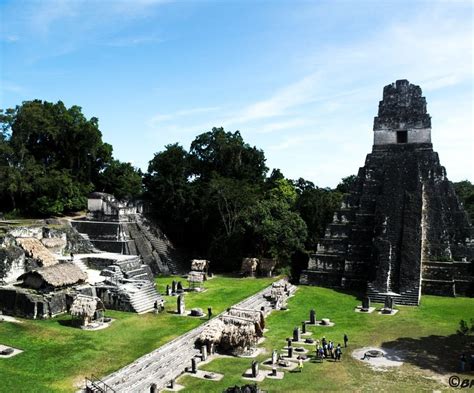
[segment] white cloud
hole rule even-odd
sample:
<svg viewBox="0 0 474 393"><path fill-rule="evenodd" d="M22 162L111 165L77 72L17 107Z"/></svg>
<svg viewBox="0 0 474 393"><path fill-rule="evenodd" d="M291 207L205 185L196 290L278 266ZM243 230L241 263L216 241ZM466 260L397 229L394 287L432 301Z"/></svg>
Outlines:
<svg viewBox="0 0 474 393"><path fill-rule="evenodd" d="M153 116L149 119L148 124L150 127L154 127L161 123L173 121L177 120L181 118L203 113L213 112L217 111L220 107L198 107L200 108L183 109L175 112L164 114L157 114Z"/></svg>

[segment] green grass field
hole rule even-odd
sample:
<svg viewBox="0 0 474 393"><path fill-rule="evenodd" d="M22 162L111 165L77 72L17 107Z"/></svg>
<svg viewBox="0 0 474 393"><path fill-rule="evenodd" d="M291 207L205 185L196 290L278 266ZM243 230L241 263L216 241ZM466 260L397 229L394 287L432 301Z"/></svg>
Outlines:
<svg viewBox="0 0 474 393"><path fill-rule="evenodd" d="M474 298L451 298L428 296L423 296L421 307L399 307L400 312L394 316L383 316L376 313L366 314L354 313L353 308L360 303L355 296L334 291L329 289L300 286L295 297L289 300L289 311L274 311L267 319L266 341L262 344L268 352L256 359L262 361L269 357L273 349L282 349L285 345L285 338L291 336L293 328L301 325L301 321L309 319L309 310L314 306L318 318L328 317L337 324L330 328L310 327L308 330L313 332L312 338L320 338L324 335L328 339L343 344L344 332L349 336L349 347L344 351L342 362L325 361L322 363L306 362L302 374L287 372L283 380L266 380L258 385L269 392L360 391L409 391L413 392L443 390L450 389L439 381L440 374L452 375L457 374L458 358L463 351L474 353L474 336L462 337L455 334L460 319L468 320L474 316ZM202 369L226 374L221 382L208 381L186 376L179 379L179 383L186 386L185 392L221 392L224 388L235 385L242 385L250 382L241 378L241 374L250 367L251 359L219 358L203 366ZM404 352L405 362L400 368L385 372L372 371L368 366L350 356L350 351L366 346L379 346L383 348L396 348ZM474 374L466 374L466 378L474 378Z"/></svg>
<svg viewBox="0 0 474 393"><path fill-rule="evenodd" d="M462 351L473 352L474 348L468 350L469 345L473 345L473 337L462 337L455 334L460 319L468 320L474 316L474 299L423 296L421 307L399 307L400 311L395 317L356 313L352 310L359 302L353 295L322 288L300 286L295 296L289 300L289 311L275 311L268 317L266 339L263 345L268 352L257 360L268 358L272 349L282 349L285 345L285 338L291 336L293 328L309 317L309 309L316 308L318 318L328 317L337 324L331 328L310 327L314 338L326 337L336 342L342 342L343 333L347 333L350 339L348 349L344 351L342 362L306 363L302 373L287 373L282 381L266 380L259 385L270 392L310 392L319 390L358 391L422 391L445 390L446 386L439 381L439 374L456 374L459 356ZM157 316L108 311L108 315L116 319L112 326L104 330L92 332L84 331L69 326L70 317L66 315L50 320L38 321L24 320L22 324L0 323L0 342L26 351L12 358L0 360L0 392L71 392L89 375L103 376L127 364L144 354L202 323L205 319L185 318L174 315L176 298L169 298L165 312ZM227 277L216 277L206 283L207 291L201 294L191 293L186 295L186 308L213 306L214 315L270 284L271 279L238 279ZM219 358L203 366L207 370L224 373L225 377L221 382L206 381L187 376L180 378L179 382L187 387L183 392L221 392L225 387L247 383L240 375L250 366L251 359ZM404 350L405 363L401 368L385 372L376 372L350 356L350 351L365 346L377 346ZM156 279L161 290L172 281L172 277Z"/></svg>
<svg viewBox="0 0 474 393"><path fill-rule="evenodd" d="M23 320L22 324L4 322L0 323L0 343L24 350L24 352L12 358L0 359L0 392L72 392L76 390L74 385L80 384L85 376L95 375L102 376L118 369L176 337L204 322L204 319L178 317L170 312L176 309L176 298L169 298L164 312L157 316L152 314L139 315L109 310L106 315L116 319L109 328L97 331L84 331L70 326L71 316L65 315L49 320ZM206 310L209 305L215 314L268 286L274 279L240 279L218 276L205 283L207 291L203 293L190 293L186 295L186 308L200 307ZM171 284L173 277L156 279L162 293L166 284Z"/></svg>

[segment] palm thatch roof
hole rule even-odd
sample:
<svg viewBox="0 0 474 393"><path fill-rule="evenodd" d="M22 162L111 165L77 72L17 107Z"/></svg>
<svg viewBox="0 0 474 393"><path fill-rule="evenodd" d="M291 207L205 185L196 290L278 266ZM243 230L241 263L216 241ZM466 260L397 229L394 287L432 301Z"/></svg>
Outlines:
<svg viewBox="0 0 474 393"><path fill-rule="evenodd" d="M191 270L196 271L206 271L209 267L210 262L207 260L203 260L193 259L191 262Z"/></svg>
<svg viewBox="0 0 474 393"><path fill-rule="evenodd" d="M240 320L237 318L227 318L224 322L225 326L219 345L224 349L235 351L240 351L248 347L256 346L259 336L257 332L258 330L257 325L248 321Z"/></svg>
<svg viewBox="0 0 474 393"><path fill-rule="evenodd" d="M70 309L70 314L75 317L88 317L92 318L97 310L105 310L104 304L103 304L102 300L97 297L90 296L78 294L75 298Z"/></svg>
<svg viewBox="0 0 474 393"><path fill-rule="evenodd" d="M65 239L61 238L43 238L41 241L42 244L47 248L55 248L62 247L66 246L67 242Z"/></svg>
<svg viewBox="0 0 474 393"><path fill-rule="evenodd" d="M28 257L35 259L44 267L54 265L58 263L57 259L41 242L41 241L35 238L17 238L16 241L25 252Z"/></svg>
<svg viewBox="0 0 474 393"><path fill-rule="evenodd" d="M263 330L265 326L265 322L264 313L259 310L245 309L243 308L233 307L228 310L226 315L243 318L259 325L260 330L264 331Z"/></svg>
<svg viewBox="0 0 474 393"><path fill-rule="evenodd" d="M257 258L243 258L242 261L241 268L241 272L245 274L248 274L253 275L257 270L258 265L259 261Z"/></svg>
<svg viewBox="0 0 474 393"><path fill-rule="evenodd" d="M68 263L60 263L25 273L18 278L23 281L28 282L29 277L33 278L37 277L38 278L48 285L56 288L71 285L86 281L87 276L76 264L67 262Z"/></svg>
<svg viewBox="0 0 474 393"><path fill-rule="evenodd" d="M224 350L239 351L245 348L256 345L259 337L263 334L259 328L258 324L249 319L228 315L226 314L221 316L210 323L198 338L199 342L203 344L212 343L219 346Z"/></svg>
<svg viewBox="0 0 474 393"><path fill-rule="evenodd" d="M220 342L225 326L224 322L219 319L215 319L210 323L207 326L199 336L199 341L204 344L207 343L212 343L216 344Z"/></svg>

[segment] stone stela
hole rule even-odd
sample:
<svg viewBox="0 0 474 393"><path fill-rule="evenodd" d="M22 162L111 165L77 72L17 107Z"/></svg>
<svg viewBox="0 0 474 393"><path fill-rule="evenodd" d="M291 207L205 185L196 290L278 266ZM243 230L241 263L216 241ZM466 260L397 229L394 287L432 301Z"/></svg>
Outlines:
<svg viewBox="0 0 474 393"><path fill-rule="evenodd" d="M371 302L370 297L364 297L363 301L362 302L362 306L361 311L366 312L368 312L371 306Z"/></svg>
<svg viewBox="0 0 474 393"><path fill-rule="evenodd" d="M253 361L251 366L252 374L252 378L257 378L259 374L259 365L257 361Z"/></svg>
<svg viewBox="0 0 474 393"><path fill-rule="evenodd" d="M182 315L186 314L185 313L185 305L184 294L180 294L177 298L177 314Z"/></svg>
<svg viewBox="0 0 474 393"><path fill-rule="evenodd" d="M298 342L302 341L301 340L301 332L299 328L300 327L295 327L293 331L293 341Z"/></svg>
<svg viewBox="0 0 474 393"><path fill-rule="evenodd" d="M311 325L315 325L316 323L316 313L314 309L311 309L310 312L310 323Z"/></svg>

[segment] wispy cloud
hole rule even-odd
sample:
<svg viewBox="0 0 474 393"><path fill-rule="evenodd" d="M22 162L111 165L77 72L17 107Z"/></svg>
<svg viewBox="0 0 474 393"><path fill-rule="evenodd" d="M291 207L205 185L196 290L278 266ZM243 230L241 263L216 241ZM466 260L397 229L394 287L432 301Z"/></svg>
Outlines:
<svg viewBox="0 0 474 393"><path fill-rule="evenodd" d="M7 92L22 94L26 92L26 88L15 83L13 83L9 81L2 80L2 89Z"/></svg>
<svg viewBox="0 0 474 393"><path fill-rule="evenodd" d="M140 45L144 44L159 43L163 42L164 40L158 37L145 35L143 36L121 37L107 41L104 45L112 47L126 47Z"/></svg>
<svg viewBox="0 0 474 393"><path fill-rule="evenodd" d="M465 59L472 56L472 25L468 23L457 23L448 16L434 11L430 12L424 11L404 20L389 24L375 35L368 36L346 45L317 51L317 59L307 56L301 68L308 69L308 75L285 86L280 86L263 98L226 113L220 112L218 118L214 114L196 124L191 116L184 118L173 118L176 132L184 132L187 136L191 130L203 130L213 125L222 125L232 130L240 129L247 141L257 144L265 150L270 164L282 168L289 177L308 166L315 167L321 185L335 185L340 177L356 172L359 166L363 164L363 158L370 150L372 139L372 122L377 110L377 103L381 98L383 86L398 79L407 78L413 83L420 85L428 99L428 109L436 121L442 116L450 118L449 112L457 105L447 96L442 99L442 104L432 105L429 94L456 86L472 86L473 72L472 63ZM472 125L472 108L465 111L456 111L457 121L434 123L435 140L442 142L450 135L456 135L456 142L440 143L437 147L444 152L454 175L462 172L458 166L463 165L455 156L455 149L464 156L472 157L468 151L472 146L468 130ZM307 160L303 166L295 163L294 157ZM232 107L231 103L223 103L226 108ZM338 169L334 168L333 162L337 162ZM470 98L472 102L472 88Z"/></svg>
<svg viewBox="0 0 474 393"><path fill-rule="evenodd" d="M163 114L157 114L153 116L149 119L148 124L150 127L154 127L161 123L173 121L178 120L178 119L204 113L213 112L217 111L220 107L198 107L200 108L182 109L175 112Z"/></svg>

